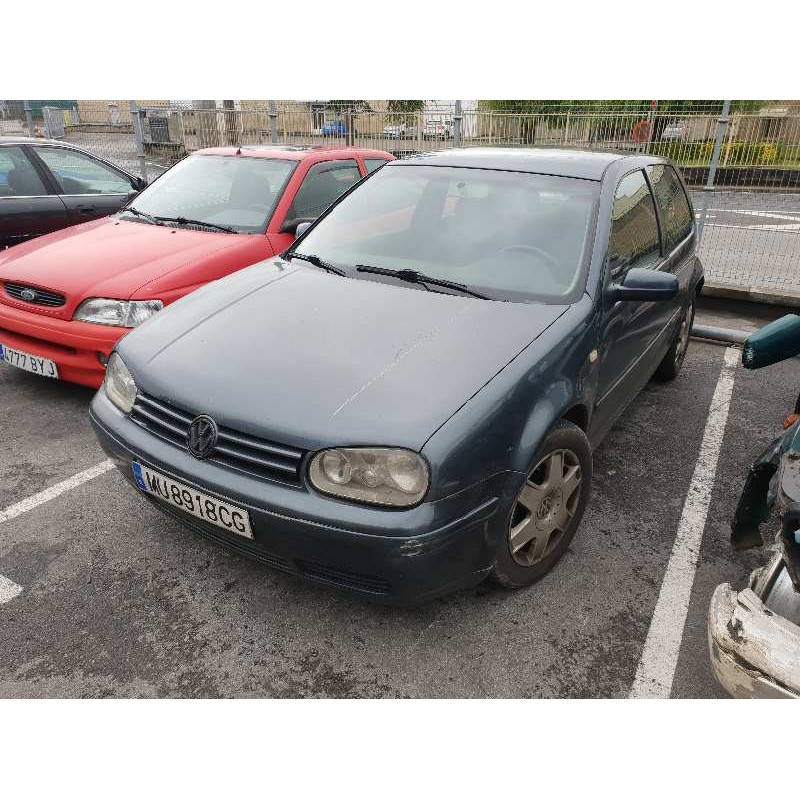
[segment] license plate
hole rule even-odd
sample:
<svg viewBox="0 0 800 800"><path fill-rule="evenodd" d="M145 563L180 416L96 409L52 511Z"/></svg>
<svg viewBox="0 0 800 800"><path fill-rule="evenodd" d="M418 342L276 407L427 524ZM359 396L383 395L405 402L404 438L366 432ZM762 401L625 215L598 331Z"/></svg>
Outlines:
<svg viewBox="0 0 800 800"><path fill-rule="evenodd" d="M21 351L14 349L0 343L0 360L18 368L44 377L53 378L59 378L58 371L56 364L51 360L43 358Z"/></svg>
<svg viewBox="0 0 800 800"><path fill-rule="evenodd" d="M248 511L174 480L137 462L132 462L132 468L137 485L143 492L156 496L161 500L209 523L235 534L251 539L253 536Z"/></svg>

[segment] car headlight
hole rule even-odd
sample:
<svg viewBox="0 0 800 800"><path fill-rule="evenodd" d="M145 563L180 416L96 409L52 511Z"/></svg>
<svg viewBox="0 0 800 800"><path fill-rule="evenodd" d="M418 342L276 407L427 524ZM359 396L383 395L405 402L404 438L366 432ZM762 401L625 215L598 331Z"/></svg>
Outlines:
<svg viewBox="0 0 800 800"><path fill-rule="evenodd" d="M319 452L312 460L309 470L309 478L314 487L324 493L370 504L403 507L415 505L422 499L429 486L429 471L426 463L416 452L398 448L361 447L329 449Z"/></svg>
<svg viewBox="0 0 800 800"><path fill-rule="evenodd" d="M137 387L133 378L122 359L116 352L112 352L107 365L103 387L106 395L113 404L123 413L128 414L133 407L137 393Z"/></svg>
<svg viewBox="0 0 800 800"><path fill-rule="evenodd" d="M128 301L94 298L83 302L75 312L74 319L98 324L130 328L134 328L163 308L162 300Z"/></svg>

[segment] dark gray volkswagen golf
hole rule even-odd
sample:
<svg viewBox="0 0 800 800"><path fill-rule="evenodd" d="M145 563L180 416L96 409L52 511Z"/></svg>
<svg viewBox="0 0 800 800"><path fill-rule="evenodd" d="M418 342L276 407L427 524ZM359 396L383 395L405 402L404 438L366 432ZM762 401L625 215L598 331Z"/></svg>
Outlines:
<svg viewBox="0 0 800 800"><path fill-rule="evenodd" d="M490 576L506 587L527 586L551 570L569 547L587 504L592 474L592 449L651 376L670 380L681 370L703 272L695 253L696 236L693 210L677 169L659 157L576 151L477 148L449 150L386 164L345 194L281 256L230 275L176 302L120 341L90 412L103 448L143 497L196 531L281 569L387 600L407 604L475 584Z"/></svg>

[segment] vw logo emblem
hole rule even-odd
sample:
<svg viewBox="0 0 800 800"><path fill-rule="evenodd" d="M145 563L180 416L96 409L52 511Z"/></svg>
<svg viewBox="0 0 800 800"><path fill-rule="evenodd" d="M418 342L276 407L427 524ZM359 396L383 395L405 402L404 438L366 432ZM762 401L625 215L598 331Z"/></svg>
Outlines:
<svg viewBox="0 0 800 800"><path fill-rule="evenodd" d="M37 294L34 290L29 288L24 288L20 293L20 297L24 300L29 302L33 302L37 298Z"/></svg>
<svg viewBox="0 0 800 800"><path fill-rule="evenodd" d="M218 427L214 420L210 417L206 415L200 415L191 422L187 435L187 446L192 455L199 459L203 459L209 457L213 452L217 443L218 433Z"/></svg>

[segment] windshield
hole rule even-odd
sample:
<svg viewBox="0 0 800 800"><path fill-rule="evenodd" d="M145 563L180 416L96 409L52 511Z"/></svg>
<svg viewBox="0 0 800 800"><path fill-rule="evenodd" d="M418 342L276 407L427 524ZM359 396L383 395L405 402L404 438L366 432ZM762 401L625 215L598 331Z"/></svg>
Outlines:
<svg viewBox="0 0 800 800"><path fill-rule="evenodd" d="M244 233L263 233L287 181L297 162L292 160L272 159L258 157L197 155L186 158L160 177L138 195L132 204L137 211L156 217L184 217L193 221L229 227Z"/></svg>
<svg viewBox="0 0 800 800"><path fill-rule="evenodd" d="M494 299L564 302L582 288L583 267L591 237L591 223L599 186L595 181L485 169L400 165L375 172L322 218L299 244L296 252L315 255L359 278L387 280L382 277L355 271L356 265L417 271L431 277L464 284Z"/></svg>

